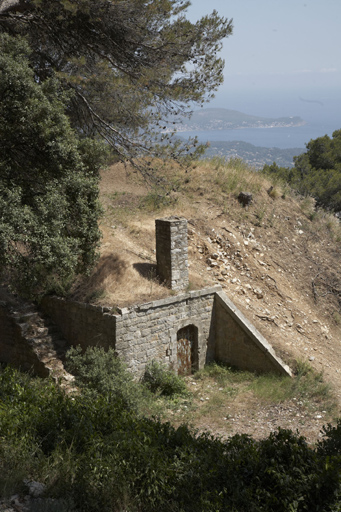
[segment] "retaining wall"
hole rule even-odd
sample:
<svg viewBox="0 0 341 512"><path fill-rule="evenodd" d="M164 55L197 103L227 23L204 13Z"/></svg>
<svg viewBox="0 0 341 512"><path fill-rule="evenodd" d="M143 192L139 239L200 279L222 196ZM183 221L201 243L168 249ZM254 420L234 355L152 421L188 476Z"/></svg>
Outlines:
<svg viewBox="0 0 341 512"><path fill-rule="evenodd" d="M111 346L134 374L141 375L149 361L155 360L163 363L177 371L178 367L178 330L191 325L196 334L195 347L195 368L200 369L208 362L217 360L245 370L291 375L290 369L278 358L270 345L221 290L221 285L210 288L186 293L175 296L128 308L118 309L113 314L110 308L106 308L68 301L54 297L46 297L42 304L44 310L57 325L70 345L81 345L84 350L89 346L101 346L107 349Z"/></svg>
<svg viewBox="0 0 341 512"><path fill-rule="evenodd" d="M47 296L42 301L41 306L43 310L53 321L57 326L69 344L75 346L80 345L84 350L90 346L100 346L106 349L110 347L115 349L116 341L116 316L111 314L111 308L96 306L79 302L73 302L60 298Z"/></svg>
<svg viewBox="0 0 341 512"><path fill-rule="evenodd" d="M260 373L268 372L292 376L290 368L281 361L276 355L272 347L267 341L228 298L223 292L217 292L215 303L215 359L236 367L242 370L251 370Z"/></svg>
<svg viewBox="0 0 341 512"><path fill-rule="evenodd" d="M43 310L57 324L66 340L72 345L81 345L83 349L89 346L101 346L107 349L111 346L126 363L133 373L138 375L142 374L147 363L154 360L164 363L177 370L177 333L179 329L192 324L197 330L197 350L198 368L203 367L206 362L214 359L214 322L212 318L215 294L222 288L218 286L198 291L194 291L136 306L129 308L118 309L118 313L113 314L109 309L75 302L71 302L55 297L46 297L42 303Z"/></svg>

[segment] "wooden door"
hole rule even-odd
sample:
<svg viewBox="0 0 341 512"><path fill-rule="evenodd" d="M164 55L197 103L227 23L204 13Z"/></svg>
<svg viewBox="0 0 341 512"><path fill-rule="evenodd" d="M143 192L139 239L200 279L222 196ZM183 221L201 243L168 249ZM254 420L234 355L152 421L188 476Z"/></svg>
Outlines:
<svg viewBox="0 0 341 512"><path fill-rule="evenodd" d="M196 330L193 325L189 325L179 330L177 334L177 359L178 375L186 375L191 374L193 370L196 365L197 338L196 334Z"/></svg>

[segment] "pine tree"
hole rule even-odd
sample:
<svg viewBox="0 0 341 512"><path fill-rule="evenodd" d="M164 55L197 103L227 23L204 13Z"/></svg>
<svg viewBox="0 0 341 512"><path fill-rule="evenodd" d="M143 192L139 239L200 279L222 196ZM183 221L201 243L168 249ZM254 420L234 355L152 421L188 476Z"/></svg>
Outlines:
<svg viewBox="0 0 341 512"><path fill-rule="evenodd" d="M0 0L0 30L15 35L26 35L31 48L30 61L38 81L43 82L56 73L66 91L71 89L75 92L68 107L68 114L73 126L82 134L102 137L122 159L135 159L167 152L172 156L176 155L177 142L167 146L163 143L173 141L169 131L169 124L176 128L177 120L180 114L188 113L194 105L210 100L223 79L223 61L218 55L223 39L232 33L232 21L219 17L216 11L194 23L187 20L185 14L190 2L181 0Z"/></svg>

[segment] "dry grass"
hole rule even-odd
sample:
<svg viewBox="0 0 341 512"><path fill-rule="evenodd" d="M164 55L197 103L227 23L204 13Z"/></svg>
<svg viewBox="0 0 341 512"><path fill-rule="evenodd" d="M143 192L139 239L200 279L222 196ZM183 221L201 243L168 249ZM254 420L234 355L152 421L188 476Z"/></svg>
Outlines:
<svg viewBox="0 0 341 512"><path fill-rule="evenodd" d="M134 170L119 163L104 171L101 184L101 197L105 212L101 226L103 237L100 259L90 278L78 282L72 291L74 298L105 305L122 307L147 302L168 296L171 292L159 283L155 274L155 218L178 215L188 219L190 288L195 289L219 283L229 297L289 365L297 359L309 360L319 375L323 370L325 380L341 388L340 306L337 297L321 286L326 282L340 283L340 222L330 215L315 209L313 200L298 197L278 183L274 184L239 161L228 162L216 160L199 162L186 172L173 164L159 168L160 181L156 188L148 186ZM315 410L308 412L292 398L278 404L271 403L244 383L217 384L211 376L205 384L189 378L189 386L193 391L194 399L171 404L167 414L174 422L191 421L202 430L207 428L222 436L244 431L256 437L264 435L280 423L285 428L298 428L311 439L316 438L327 414L327 405L316 403ZM236 198L240 190L253 193L253 203L246 207L240 205ZM219 252L218 267L211 268L208 257ZM319 295L314 299L311 282L318 274L317 289ZM337 391L337 397L341 404L341 394ZM271 185L276 192L269 193ZM276 382L272 388L281 388ZM159 404L160 411L165 405Z"/></svg>
<svg viewBox="0 0 341 512"><path fill-rule="evenodd" d="M341 228L339 221L326 213L315 212L313 201L309 198L300 201L290 196L277 185L269 195L271 183L262 175L253 171L239 159L228 161L218 158L210 161L200 161L185 171L173 163L166 166L159 164L160 183L154 187L149 186L134 169L121 163L113 165L102 173L101 188L101 198L105 213L102 223L103 240L100 259L90 278L77 282L72 291L72 296L77 299L120 306L148 301L167 296L170 292L158 282L156 275L154 228L155 218L175 214L183 216L189 220L189 228L195 226L193 239L189 246L190 272L190 287L194 289L208 285L215 281L211 273L205 272L205 258L197 253L198 231L204 235L222 226L226 220L226 227L235 223L278 231L274 236L286 237L288 233L287 226L283 229L283 218L287 212L302 216L307 225L305 229L339 241ZM250 207L244 208L235 200L240 190L253 193L254 200Z"/></svg>

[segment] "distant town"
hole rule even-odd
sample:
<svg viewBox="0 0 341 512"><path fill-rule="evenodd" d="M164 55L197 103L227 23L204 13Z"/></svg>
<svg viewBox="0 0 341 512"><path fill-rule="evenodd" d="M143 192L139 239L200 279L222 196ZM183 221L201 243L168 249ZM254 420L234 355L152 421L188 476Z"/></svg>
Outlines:
<svg viewBox="0 0 341 512"><path fill-rule="evenodd" d="M285 149L275 148L271 148L255 146L249 143L241 141L213 141L207 143L204 158L220 157L228 159L234 158L238 158L243 160L254 168L258 170L263 168L265 164L271 165L274 161L279 167L293 167L294 163L293 158L304 152L305 148L289 148Z"/></svg>

